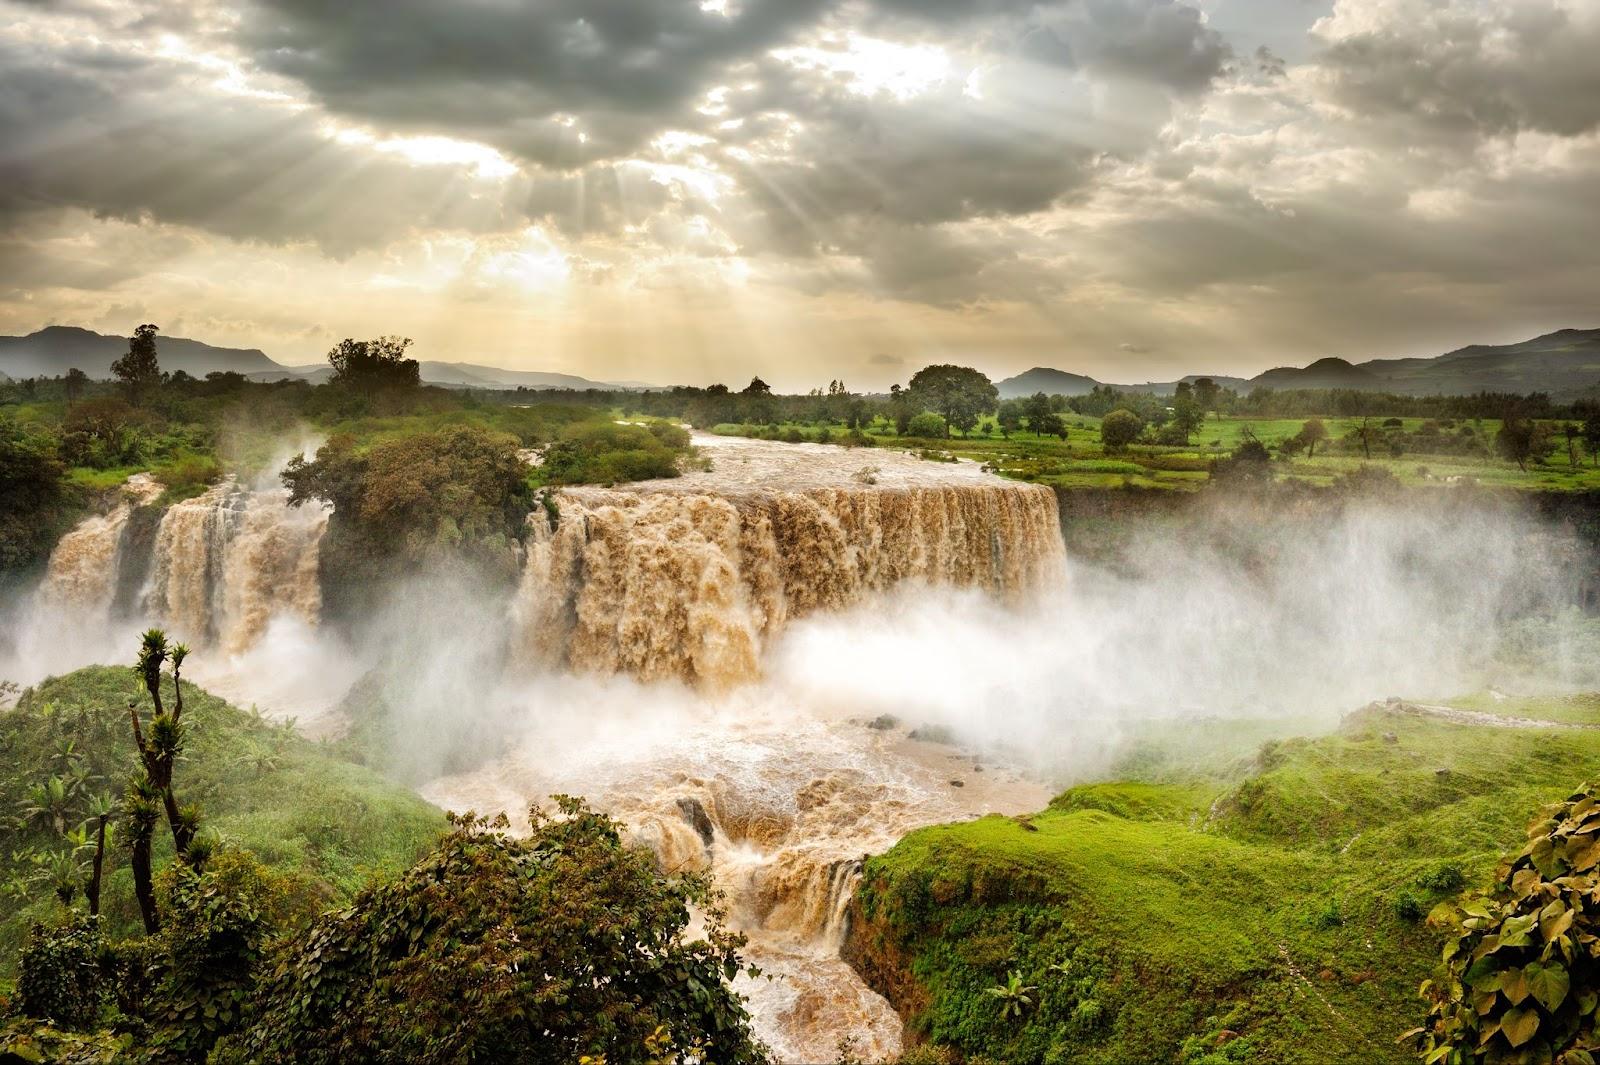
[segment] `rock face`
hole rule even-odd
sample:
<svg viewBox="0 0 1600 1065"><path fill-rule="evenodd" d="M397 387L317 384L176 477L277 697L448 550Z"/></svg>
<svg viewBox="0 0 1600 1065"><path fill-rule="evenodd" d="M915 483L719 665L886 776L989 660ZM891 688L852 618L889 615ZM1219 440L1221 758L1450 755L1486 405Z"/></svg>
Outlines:
<svg viewBox="0 0 1600 1065"><path fill-rule="evenodd" d="M1047 488L997 482L897 487L811 487L800 490L713 494L689 491L570 489L560 493L554 528L543 513L533 515L528 557L515 609L521 654L541 665L564 665L579 671L626 674L642 679L676 678L704 687L724 687L756 678L762 649L794 618L853 605L868 595L908 581L983 588L1015 596L1061 566L1063 552L1054 496Z"/></svg>

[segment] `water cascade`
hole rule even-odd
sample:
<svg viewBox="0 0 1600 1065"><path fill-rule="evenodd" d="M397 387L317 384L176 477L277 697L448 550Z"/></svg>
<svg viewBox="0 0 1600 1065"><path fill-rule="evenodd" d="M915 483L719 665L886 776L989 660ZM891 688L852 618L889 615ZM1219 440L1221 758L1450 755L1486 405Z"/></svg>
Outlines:
<svg viewBox="0 0 1600 1065"><path fill-rule="evenodd" d="M135 508L150 504L163 488L147 474L138 474L127 480L109 511L88 517L62 537L51 554L39 593L40 603L46 607L67 611L82 619L109 620L116 591L123 553L124 533Z"/></svg>
<svg viewBox="0 0 1600 1065"><path fill-rule="evenodd" d="M1059 567L1062 549L1054 495L1047 488L992 482L882 487L860 484L781 491L704 492L655 486L641 490L569 489L559 493L555 520L540 512L531 517L528 558L515 608L523 654L543 665L647 679L676 678L717 689L756 678L762 650L793 618L851 606L904 581L984 588L1017 597Z"/></svg>
<svg viewBox="0 0 1600 1065"><path fill-rule="evenodd" d="M216 646L233 655L251 649L275 614L292 614L313 625L320 617L321 599L318 577L318 550L327 520L326 512L316 507L290 508L282 491L250 491L229 479L197 497L174 504L163 517L156 536L147 605L178 637Z"/></svg>

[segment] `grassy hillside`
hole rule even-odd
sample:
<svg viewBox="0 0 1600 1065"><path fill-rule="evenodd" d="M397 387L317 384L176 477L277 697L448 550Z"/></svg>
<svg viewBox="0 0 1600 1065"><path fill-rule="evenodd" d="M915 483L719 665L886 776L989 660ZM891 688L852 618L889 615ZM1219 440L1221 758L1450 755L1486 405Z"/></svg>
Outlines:
<svg viewBox="0 0 1600 1065"><path fill-rule="evenodd" d="M186 748L173 777L179 799L203 805L206 830L251 851L292 879L307 913L350 898L374 874L388 874L407 866L447 828L442 813L404 789L336 756L332 751L185 683ZM93 667L45 682L24 694L15 710L0 712L0 848L7 861L0 888L0 964L11 966L29 921L55 907L53 888L58 873L86 867L88 856L65 837L84 821L97 796L119 800L136 761L125 707L143 695L135 674L129 668ZM125 846L112 842L104 908L112 934L133 934L139 922ZM157 869L170 860L171 837L158 831Z"/></svg>
<svg viewBox="0 0 1600 1065"><path fill-rule="evenodd" d="M1421 920L1434 904L1487 877L1502 854L1521 846L1526 825L1542 804L1560 800L1595 770L1600 747L1600 696L1568 699L1466 702L1490 717L1451 720L1378 705L1351 716L1334 736L1264 744L1251 758L1206 769L1176 768L1191 737L1173 734L1136 752L1123 781L1070 789L1032 819L991 818L917 832L869 864L856 904L851 960L898 1005L917 1036L1005 1062L1371 1062L1412 1060L1394 1041L1426 1012L1416 989L1437 963L1439 942ZM1002 988L1013 972L1029 1001L1008 1018ZM1541 719L1552 727L1510 727L1513 715Z"/></svg>

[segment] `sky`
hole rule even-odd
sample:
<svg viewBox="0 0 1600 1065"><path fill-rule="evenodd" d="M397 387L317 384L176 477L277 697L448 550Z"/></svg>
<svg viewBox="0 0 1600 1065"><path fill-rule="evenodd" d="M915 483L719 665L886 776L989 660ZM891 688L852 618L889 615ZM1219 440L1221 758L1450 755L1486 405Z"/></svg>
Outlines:
<svg viewBox="0 0 1600 1065"><path fill-rule="evenodd" d="M1041 364L1129 383L1200 372L1244 375L1319 358L1421 355L1600 322L1600 0L125 0L0 0L0 334L68 323L123 334L141 322L220 345L259 347L282 363L318 362L340 337L405 334L420 357L659 383L742 383L755 373L785 391L842 380L853 390L879 390L933 361L971 364L998 378Z"/></svg>

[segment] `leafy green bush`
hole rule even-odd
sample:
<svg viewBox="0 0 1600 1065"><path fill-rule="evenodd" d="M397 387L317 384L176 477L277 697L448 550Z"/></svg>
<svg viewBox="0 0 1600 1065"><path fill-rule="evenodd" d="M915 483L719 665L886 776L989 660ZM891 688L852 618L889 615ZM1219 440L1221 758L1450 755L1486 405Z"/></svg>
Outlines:
<svg viewBox="0 0 1600 1065"><path fill-rule="evenodd" d="M1527 845L1516 858L1501 866L1493 886L1458 905L1439 906L1429 920L1450 930L1439 978L1425 982L1421 990L1431 1003L1426 1025L1413 1031L1425 1062L1452 1065L1492 1061L1556 1062L1560 1065L1594 1065L1600 1044L1595 1015L1600 1002L1600 926L1592 903L1600 889L1600 788L1585 786L1530 825Z"/></svg>
<svg viewBox="0 0 1600 1065"><path fill-rule="evenodd" d="M292 1060L313 1065L353 1060L434 1063L466 1061L573 1062L589 1054L615 1065L646 1062L666 1039L671 1060L700 1060L735 1065L766 1060L749 1033L747 1013L727 982L739 971L738 938L723 931L706 880L661 876L649 852L623 847L618 824L573 799L561 798L559 820L532 810L530 836L510 837L505 820L459 819L438 850L393 882L369 888L348 908L323 915L306 933L285 943L260 994L253 1024L217 1048L218 1063ZM703 932L686 936L691 905L700 905L709 918Z"/></svg>
<svg viewBox="0 0 1600 1065"><path fill-rule="evenodd" d="M558 441L547 449L542 469L546 482L553 484L611 484L678 476L678 461L690 443L688 433L676 426L660 423L648 427L636 425L606 422L576 425L565 430Z"/></svg>
<svg viewBox="0 0 1600 1065"><path fill-rule="evenodd" d="M943 416L934 412L926 411L913 416L909 421L905 435L924 439L944 438L948 435L947 424Z"/></svg>
<svg viewBox="0 0 1600 1065"><path fill-rule="evenodd" d="M35 924L21 954L18 984L19 1009L24 1016L47 1021L68 1029L86 1029L94 1026L103 1004L106 990L99 963L102 941L98 919L70 910L54 925Z"/></svg>
<svg viewBox="0 0 1600 1065"><path fill-rule="evenodd" d="M168 503L192 497L199 494L222 478L224 472L219 462L212 456L186 451L155 468L154 477L165 487L164 498Z"/></svg>

